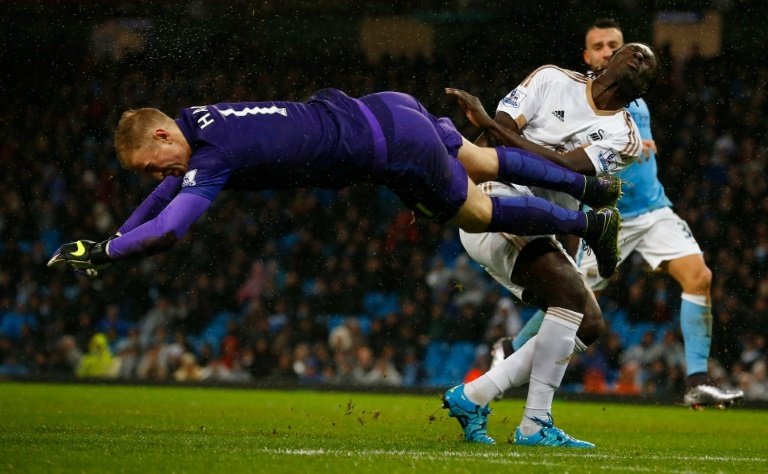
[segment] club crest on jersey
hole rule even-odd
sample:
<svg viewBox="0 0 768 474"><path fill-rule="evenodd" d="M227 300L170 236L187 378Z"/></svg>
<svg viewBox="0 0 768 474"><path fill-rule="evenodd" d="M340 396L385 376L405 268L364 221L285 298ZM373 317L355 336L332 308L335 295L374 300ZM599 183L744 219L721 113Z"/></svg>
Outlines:
<svg viewBox="0 0 768 474"><path fill-rule="evenodd" d="M590 142L594 142L602 140L604 137L604 131L603 129L599 129L596 131L588 134L588 137Z"/></svg>
<svg viewBox="0 0 768 474"><path fill-rule="evenodd" d="M193 169L193 170L188 171L184 176L182 183L182 187L187 187L194 186L196 185L195 176L196 178L197 169Z"/></svg>
<svg viewBox="0 0 768 474"><path fill-rule="evenodd" d="M503 104L514 108L518 108L527 95L523 92L516 88L507 95L502 101Z"/></svg>
<svg viewBox="0 0 768 474"><path fill-rule="evenodd" d="M613 151L608 150L599 153L598 158L602 172L606 173L610 173L614 172L618 169L617 156Z"/></svg>

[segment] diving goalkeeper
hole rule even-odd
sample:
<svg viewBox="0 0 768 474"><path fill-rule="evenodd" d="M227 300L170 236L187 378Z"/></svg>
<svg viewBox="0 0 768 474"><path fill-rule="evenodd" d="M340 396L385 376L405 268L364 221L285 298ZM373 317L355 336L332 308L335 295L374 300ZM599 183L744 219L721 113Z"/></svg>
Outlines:
<svg viewBox="0 0 768 474"><path fill-rule="evenodd" d="M617 247L619 212L604 205L616 201L615 183L567 170L528 151L512 148L481 148L462 138L449 119L433 117L413 96L394 92L382 92L354 99L335 89L324 89L306 102L270 102L224 103L182 109L180 118L174 120L157 109L141 109L124 112L114 136L117 155L124 168L153 175L163 181L136 209L112 239L97 243L83 239L60 246L47 265L66 263L91 274L115 261L146 256L167 250L180 240L223 189L250 190L313 187L337 189L362 181L389 187L415 214L471 232L507 232L519 235L572 234L582 237L596 252L602 273L609 278L619 258ZM540 186L568 193L599 210L583 212L564 209L538 197L488 197L474 183L493 179Z"/></svg>

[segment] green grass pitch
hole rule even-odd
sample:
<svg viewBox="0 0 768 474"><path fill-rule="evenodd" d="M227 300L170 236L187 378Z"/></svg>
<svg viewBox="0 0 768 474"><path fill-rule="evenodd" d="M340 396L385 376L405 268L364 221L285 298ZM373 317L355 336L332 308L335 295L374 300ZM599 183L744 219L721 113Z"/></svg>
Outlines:
<svg viewBox="0 0 768 474"><path fill-rule="evenodd" d="M574 436L597 443L597 450L578 450L517 447L507 441L520 419L524 400L512 399L494 403L488 433L497 439L497 446L470 445L461 441L458 423L448 417L437 396L290 391L252 390L215 388L75 385L0 383L0 472L270 472L376 472L623 472L768 472L768 411L742 409L693 411L682 407L555 401L554 412L556 423Z"/></svg>

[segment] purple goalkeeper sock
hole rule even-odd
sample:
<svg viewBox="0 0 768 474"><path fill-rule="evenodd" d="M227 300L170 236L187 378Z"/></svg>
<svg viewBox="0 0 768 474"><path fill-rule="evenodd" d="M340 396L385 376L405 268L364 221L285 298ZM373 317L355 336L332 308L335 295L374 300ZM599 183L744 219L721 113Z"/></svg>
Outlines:
<svg viewBox="0 0 768 474"><path fill-rule="evenodd" d="M524 196L518 197L490 197L493 206L491 221L486 232L504 232L512 234L523 235L573 234L581 236L586 232L587 224L587 217L585 213L571 210L555 205L543 198Z"/></svg>
<svg viewBox="0 0 768 474"><path fill-rule="evenodd" d="M496 147L499 169L498 176L499 180L527 186L538 186L567 193L580 200L585 191L585 176L558 165L531 152L518 148Z"/></svg>

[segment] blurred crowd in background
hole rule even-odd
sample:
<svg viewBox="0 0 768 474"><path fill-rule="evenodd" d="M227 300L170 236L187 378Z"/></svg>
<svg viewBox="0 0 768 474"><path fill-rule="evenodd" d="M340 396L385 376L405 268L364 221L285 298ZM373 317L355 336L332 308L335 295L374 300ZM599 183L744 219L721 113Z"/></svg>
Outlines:
<svg viewBox="0 0 768 474"><path fill-rule="evenodd" d="M371 65L356 51L333 52L311 60L299 54L272 56L256 47L232 47L237 60L182 54L160 61L141 52L116 61L79 50L68 57L68 75L19 78L25 89L50 91L34 100L20 93L4 97L0 115L0 375L103 377L158 381L210 381L391 386L447 386L488 369L489 348L498 337L514 335L533 310L518 303L464 255L456 230L412 217L389 191L361 185L339 191L301 190L224 194L184 240L166 254L113 266L94 279L44 265L59 244L79 238L102 240L111 235L156 183L121 170L112 150L112 132L122 110L153 105L173 115L180 107L225 101L305 99L315 90L332 85L354 96L383 89L412 93L434 113L451 117L468 138L477 134L443 94L443 86L457 86L480 95L489 109L542 61L499 66L508 53L489 35L471 45L480 54L476 68L453 67L466 62L467 51L441 50L429 58L388 57ZM766 337L768 333L768 193L765 174L768 167L768 67L721 56L706 59L693 52L685 62L673 62L657 44L665 69L649 101L661 176L677 213L689 223L714 274L713 293L714 332L710 372L721 386L744 388L748 400L768 400ZM562 389L576 392L678 397L683 393L685 369L679 325L679 287L666 277L651 273L641 260L633 257L625 263L600 302L610 326L604 338L573 360Z"/></svg>

